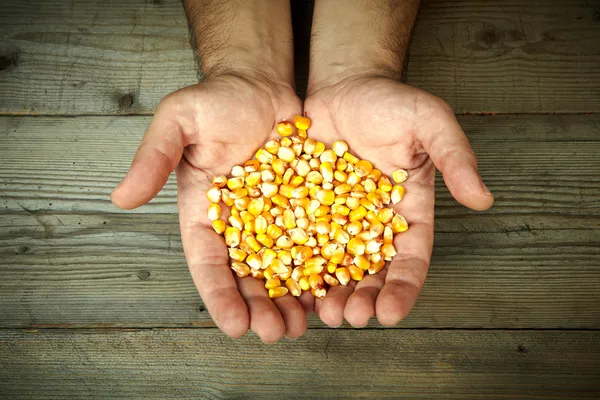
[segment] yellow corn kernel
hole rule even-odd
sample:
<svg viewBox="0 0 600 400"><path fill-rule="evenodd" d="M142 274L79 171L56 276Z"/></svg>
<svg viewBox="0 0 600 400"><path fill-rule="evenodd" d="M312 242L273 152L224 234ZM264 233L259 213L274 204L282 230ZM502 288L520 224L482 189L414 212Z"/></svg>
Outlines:
<svg viewBox="0 0 600 400"><path fill-rule="evenodd" d="M309 164L312 170L316 171L319 169L320 165L320 160L317 158L312 158L308 160Z"/></svg>
<svg viewBox="0 0 600 400"><path fill-rule="evenodd" d="M334 236L334 240L339 243L343 245L347 244L350 240L350 236L348 232L347 232L342 229L340 229L335 232Z"/></svg>
<svg viewBox="0 0 600 400"><path fill-rule="evenodd" d="M284 225L286 229L291 229L296 227L296 219L294 213L291 209L285 209L283 213L283 219Z"/></svg>
<svg viewBox="0 0 600 400"><path fill-rule="evenodd" d="M335 180L342 183L346 182L347 178L347 176L344 172L337 170L335 170L334 173L334 180Z"/></svg>
<svg viewBox="0 0 600 400"><path fill-rule="evenodd" d="M354 221L363 220L367 213L367 210L362 206L358 206L358 207L352 210L349 214L349 219L351 222Z"/></svg>
<svg viewBox="0 0 600 400"><path fill-rule="evenodd" d="M336 186L334 190L335 194L339 195L343 194L348 193L352 190L352 188L349 184L345 183L344 183L337 186Z"/></svg>
<svg viewBox="0 0 600 400"><path fill-rule="evenodd" d="M333 204L335 199L335 193L331 190L322 190L317 193L317 199L320 203L324 205L329 206Z"/></svg>
<svg viewBox="0 0 600 400"><path fill-rule="evenodd" d="M373 169L366 177L367 179L371 179L372 181L377 182L380 178L382 175L381 171L375 168L373 168Z"/></svg>
<svg viewBox="0 0 600 400"><path fill-rule="evenodd" d="M334 213L333 215L332 213L332 221L340 225L345 225L348 221L348 217L338 213Z"/></svg>
<svg viewBox="0 0 600 400"><path fill-rule="evenodd" d="M278 239L283 233L282 229L277 226L273 224L269 224L265 233L269 236L274 240Z"/></svg>
<svg viewBox="0 0 600 400"><path fill-rule="evenodd" d="M364 242L360 239L356 238L351 238L353 239L350 239L347 245L347 250L351 255L358 256L364 254L365 250L366 247Z"/></svg>
<svg viewBox="0 0 600 400"><path fill-rule="evenodd" d="M326 263L326 259L320 256L315 256L305 261L305 269L310 268L316 266L322 266ZM305 275L309 275L307 274L305 273Z"/></svg>
<svg viewBox="0 0 600 400"><path fill-rule="evenodd" d="M344 259L346 254L343 246L338 246L334 251L330 260L331 263L336 264L340 264L342 263Z"/></svg>
<svg viewBox="0 0 600 400"><path fill-rule="evenodd" d="M281 176L284 174L288 167L287 163L282 160L278 158L274 159L271 165L275 174Z"/></svg>
<svg viewBox="0 0 600 400"><path fill-rule="evenodd" d="M400 186L393 186L390 196L391 201L394 205L395 204L399 203L402 199L404 197L405 191L404 187Z"/></svg>
<svg viewBox="0 0 600 400"><path fill-rule="evenodd" d="M377 184L371 179L365 179L363 182L363 184L365 192L370 193L372 193L376 191L377 189Z"/></svg>
<svg viewBox="0 0 600 400"><path fill-rule="evenodd" d="M291 162L295 159L296 155L296 154L292 148L288 147L280 147L277 154L278 158L286 162Z"/></svg>
<svg viewBox="0 0 600 400"><path fill-rule="evenodd" d="M377 209L375 205L366 198L360 198L360 202L361 206L362 206L369 211L376 211Z"/></svg>
<svg viewBox="0 0 600 400"><path fill-rule="evenodd" d="M242 278L248 276L250 273L250 268L245 264L241 262L233 262L231 265L232 270L235 272L238 277Z"/></svg>
<svg viewBox="0 0 600 400"><path fill-rule="evenodd" d="M330 237L334 237L333 236L337 230L342 229L342 226L339 224L335 222L330 222Z"/></svg>
<svg viewBox="0 0 600 400"><path fill-rule="evenodd" d="M337 157L336 153L332 150L324 150L319 157L321 163L329 163L333 166L336 162L337 161Z"/></svg>
<svg viewBox="0 0 600 400"><path fill-rule="evenodd" d="M350 212L350 209L347 207L343 205L339 204L335 204L331 206L331 211L333 214L337 214L336 213L344 216L348 216Z"/></svg>
<svg viewBox="0 0 600 400"><path fill-rule="evenodd" d="M294 244L294 242L288 236L284 235L283 235L278 238L276 242L276 246L281 249L290 249Z"/></svg>
<svg viewBox="0 0 600 400"><path fill-rule="evenodd" d="M269 236L263 233L259 234L257 234L256 239L257 241L263 245L268 248L272 248L274 243L273 239Z"/></svg>
<svg viewBox="0 0 600 400"><path fill-rule="evenodd" d="M311 124L311 120L308 117L304 116L296 115L294 118L294 124L297 129L306 131L307 130L308 130Z"/></svg>
<svg viewBox="0 0 600 400"><path fill-rule="evenodd" d="M402 169L398 169L393 172L392 175L393 180L397 183L401 183L405 182L408 177L408 173L406 170Z"/></svg>
<svg viewBox="0 0 600 400"><path fill-rule="evenodd" d="M282 183L288 186L294 174L294 170L292 168L288 168L285 172L282 179Z"/></svg>
<svg viewBox="0 0 600 400"><path fill-rule="evenodd" d="M313 200L317 200L317 198L316 196L318 192L322 190L323 189L319 186L315 186L309 190L309 195Z"/></svg>
<svg viewBox="0 0 600 400"><path fill-rule="evenodd" d="M383 223L378 220L376 220L372 222L371 221L369 229L372 237L377 237L383 234L385 226L384 227Z"/></svg>
<svg viewBox="0 0 600 400"><path fill-rule="evenodd" d="M316 143L315 141L315 148L312 154L313 154L314 157L319 157L325 150L325 144L321 142L317 141Z"/></svg>
<svg viewBox="0 0 600 400"><path fill-rule="evenodd" d="M226 225L225 221L221 220L216 220L212 222L212 224L213 228L217 234L221 234L225 231L226 227Z"/></svg>
<svg viewBox="0 0 600 400"><path fill-rule="evenodd" d="M372 171L373 167L373 166L370 161L364 160L359 160L355 165L354 170L359 177L365 177Z"/></svg>
<svg viewBox="0 0 600 400"><path fill-rule="evenodd" d="M304 178L300 176L294 176L290 181L289 185L294 188L298 188L304 181Z"/></svg>
<svg viewBox="0 0 600 400"><path fill-rule="evenodd" d="M248 236L245 240L246 244L255 252L256 252L260 251L262 247L258 242L254 236Z"/></svg>
<svg viewBox="0 0 600 400"><path fill-rule="evenodd" d="M368 211L364 219L365 220L370 224L372 222L377 220L377 213L373 211ZM362 228L365 229L365 227ZM363 222L364 224L364 221Z"/></svg>
<svg viewBox="0 0 600 400"><path fill-rule="evenodd" d="M298 137L305 139L309 136L307 136L307 132L306 130L298 129L297 132Z"/></svg>
<svg viewBox="0 0 600 400"><path fill-rule="evenodd" d="M384 229L383 236L383 240L384 244L389 244L393 243L393 233L392 229L388 226L387 225Z"/></svg>
<svg viewBox="0 0 600 400"><path fill-rule="evenodd" d="M307 276L318 276L324 269L325 268L324 265L314 265L316 266L306 267L304 269L304 275Z"/></svg>
<svg viewBox="0 0 600 400"><path fill-rule="evenodd" d="M279 188L279 194L283 196L288 199L291 199L293 194L294 187L293 187L290 185L286 184L282 184Z"/></svg>
<svg viewBox="0 0 600 400"><path fill-rule="evenodd" d="M235 215L231 215L228 219L229 223L234 227L240 231L244 229L244 223L242 219L239 216Z"/></svg>
<svg viewBox="0 0 600 400"><path fill-rule="evenodd" d="M370 263L368 259L365 255L359 255L354 258L354 265L355 265L365 271L369 269L370 265Z"/></svg>
<svg viewBox="0 0 600 400"><path fill-rule="evenodd" d="M337 265L333 263L330 262L326 264L326 269L329 274L335 274L335 273L337 269Z"/></svg>
<svg viewBox="0 0 600 400"><path fill-rule="evenodd" d="M320 172L316 171L311 171L307 174L306 179L306 181L310 183L313 183L317 185L321 184L323 181L323 177Z"/></svg>
<svg viewBox="0 0 600 400"><path fill-rule="evenodd" d="M228 179L227 184L228 188L232 191L243 187L245 181L243 177L236 177Z"/></svg>
<svg viewBox="0 0 600 400"><path fill-rule="evenodd" d="M248 210L248 212L255 216L262 214L264 207L265 201L261 198L257 198L250 200L247 210Z"/></svg>
<svg viewBox="0 0 600 400"><path fill-rule="evenodd" d="M322 277L326 284L327 283L330 287L334 287L339 285L339 281L331 275L329 274L324 274Z"/></svg>
<svg viewBox="0 0 600 400"><path fill-rule="evenodd" d="M291 147L293 143L294 142L290 139L292 138L285 137L280 140L281 147Z"/></svg>
<svg viewBox="0 0 600 400"><path fill-rule="evenodd" d="M352 264L347 267L351 278L355 281L360 281L363 279L364 275L364 271L360 268L357 266Z"/></svg>
<svg viewBox="0 0 600 400"><path fill-rule="evenodd" d="M262 181L262 173L257 171L258 172L253 172L248 174L245 178L245 182L247 186L251 186L251 187L255 186Z"/></svg>
<svg viewBox="0 0 600 400"><path fill-rule="evenodd" d="M262 270L252 269L250 269L250 274L253 278L262 280L263 278L264 280L264 274Z"/></svg>
<svg viewBox="0 0 600 400"><path fill-rule="evenodd" d="M288 276L284 278L283 278L284 276L289 275L291 276L292 269L286 266L281 260L277 259L276 259L271 263L270 267L276 275L277 274L280 278L286 279L290 277Z"/></svg>
<svg viewBox="0 0 600 400"><path fill-rule="evenodd" d="M371 264L368 270L368 273L372 275L373 274L375 274L379 272L383 269L385 265L385 261L383 260L381 260L377 262Z"/></svg>
<svg viewBox="0 0 600 400"><path fill-rule="evenodd" d="M342 158L338 158L336 162L336 170L340 172L343 172L347 170L348 163Z"/></svg>
<svg viewBox="0 0 600 400"><path fill-rule="evenodd" d="M232 247L236 247L240 244L241 236L241 230L235 227L227 227L224 235L227 246Z"/></svg>
<svg viewBox="0 0 600 400"><path fill-rule="evenodd" d="M249 173L256 172L260 172L260 168L261 164L258 160L248 160L244 165L244 169Z"/></svg>
<svg viewBox="0 0 600 400"><path fill-rule="evenodd" d="M288 232L292 241L297 244L302 245L304 245L309 239L309 235L303 229L297 228L293 228L295 229L290 229Z"/></svg>
<svg viewBox="0 0 600 400"><path fill-rule="evenodd" d="M248 192L248 196L252 198L256 198L260 197L262 193L260 189L261 188L259 188L255 186L250 186L247 188Z"/></svg>
<svg viewBox="0 0 600 400"><path fill-rule="evenodd" d="M277 258L282 261L285 265L290 266L292 263L292 258L290 252L286 250L279 250L277 254Z"/></svg>
<svg viewBox="0 0 600 400"><path fill-rule="evenodd" d="M232 167L231 174L232 176L237 177L244 177L247 175L247 171L241 166L239 165L235 165L237 166Z"/></svg>
<svg viewBox="0 0 600 400"><path fill-rule="evenodd" d="M379 263L382 259L383 261L383 255L379 252L378 252L370 255L370 261L373 265L373 263ZM384 261L385 263L385 260Z"/></svg>
<svg viewBox="0 0 600 400"><path fill-rule="evenodd" d="M267 267L269 268L264 269L263 273L264 275L264 277L267 281L274 278L278 278L277 274L273 271L271 267Z"/></svg>
<svg viewBox="0 0 600 400"><path fill-rule="evenodd" d="M322 186L323 189L329 190L333 190L334 188L333 182L323 182L321 186Z"/></svg>
<svg viewBox="0 0 600 400"><path fill-rule="evenodd" d="M319 167L319 170L321 174L324 181L329 182L333 182L334 177L332 164L328 162L322 162Z"/></svg>
<svg viewBox="0 0 600 400"><path fill-rule="evenodd" d="M265 288L268 289L272 289L281 286L281 282L279 278L278 277L275 277L268 279L265 284Z"/></svg>
<svg viewBox="0 0 600 400"><path fill-rule="evenodd" d="M397 253L393 245L394 244L384 244L381 248L381 252L385 259L391 260L391 258L395 256Z"/></svg>
<svg viewBox="0 0 600 400"><path fill-rule="evenodd" d="M383 176L379 179L378 184L378 188L384 191L385 192L389 192L391 191L393 186L388 178L384 176Z"/></svg>
<svg viewBox="0 0 600 400"><path fill-rule="evenodd" d="M298 163L295 168L296 174L301 177L305 177L311 172L311 168L309 162L305 160L299 160Z"/></svg>
<svg viewBox="0 0 600 400"><path fill-rule="evenodd" d="M298 282L302 290L306 291L311 289L308 278L309 277L303 276Z"/></svg>
<svg viewBox="0 0 600 400"><path fill-rule="evenodd" d="M234 200L234 204L237 209L241 211L244 210L246 210L249 204L251 199L248 197L244 197L242 198L236 199Z"/></svg>
<svg viewBox="0 0 600 400"><path fill-rule="evenodd" d="M341 267L336 269L335 273L336 277L340 284L346 286L350 282L351 278L350 274L347 268L343 267Z"/></svg>
<svg viewBox="0 0 600 400"><path fill-rule="evenodd" d="M383 205L387 205L390 203L391 199L390 193L387 192L380 189L377 189L376 193L382 201Z"/></svg>
<svg viewBox="0 0 600 400"><path fill-rule="evenodd" d="M304 153L309 154L307 155L312 155L315 149L316 142L312 139L311 138L307 138L304 142L303 147Z"/></svg>
<svg viewBox="0 0 600 400"><path fill-rule="evenodd" d="M283 208L285 209L289 207L290 205L288 199L280 194L277 194L271 198L271 201L278 206Z"/></svg>
<svg viewBox="0 0 600 400"><path fill-rule="evenodd" d="M285 120L278 123L277 122L276 128L276 132L280 135L284 137L286 137L291 136L294 132L294 125L290 122Z"/></svg>
<svg viewBox="0 0 600 400"><path fill-rule="evenodd" d="M349 146L348 145L345 141L339 140L332 143L332 149L335 154L340 157L343 157L345 153L349 150Z"/></svg>
<svg viewBox="0 0 600 400"><path fill-rule="evenodd" d="M268 164L272 163L274 159L274 155L270 153L266 150L261 148L256 152L255 157L261 164Z"/></svg>
<svg viewBox="0 0 600 400"><path fill-rule="evenodd" d="M366 230L362 229L364 230L362 231L356 235L356 238L361 240L364 242L366 242L372 239L374 239L370 230Z"/></svg>
<svg viewBox="0 0 600 400"><path fill-rule="evenodd" d="M262 265L261 257L257 254L249 254L246 259L246 263L253 269L261 269Z"/></svg>
<svg viewBox="0 0 600 400"><path fill-rule="evenodd" d="M382 223L387 223L391 221L394 215L393 211L389 208L383 208L378 211L377 215L377 219Z"/></svg>
<svg viewBox="0 0 600 400"><path fill-rule="evenodd" d="M346 151L343 156L343 159L350 164L356 164L359 160L359 159L347 151Z"/></svg>
<svg viewBox="0 0 600 400"><path fill-rule="evenodd" d="M268 223L266 219L261 215L260 215L255 219L254 224L254 231L258 234L266 234L268 226ZM265 246L270 247L270 246L265 245Z"/></svg>
<svg viewBox="0 0 600 400"><path fill-rule="evenodd" d="M321 217L326 215L329 214L330 210L330 208L329 206L321 205L315 210L314 215L316 217Z"/></svg>
<svg viewBox="0 0 600 400"><path fill-rule="evenodd" d="M367 200L372 203L375 207L380 208L384 205L380 195L379 194L375 192L372 192L367 194Z"/></svg>
<svg viewBox="0 0 600 400"><path fill-rule="evenodd" d="M291 295L297 297L301 295L302 291L302 290L298 282L291 278L287 279L285 284Z"/></svg>
<svg viewBox="0 0 600 400"><path fill-rule="evenodd" d="M354 171L354 164L350 163L345 164L347 165L346 168L345 172L349 174L350 173Z"/></svg>
<svg viewBox="0 0 600 400"><path fill-rule="evenodd" d="M312 257L313 253L313 252L312 248L307 246L302 246L298 251L295 259L301 262L304 262L308 260Z"/></svg>
<svg viewBox="0 0 600 400"><path fill-rule="evenodd" d="M392 230L394 234L405 232L408 228L408 224L406 220L402 215L396 214L392 219L391 224Z"/></svg>
<svg viewBox="0 0 600 400"><path fill-rule="evenodd" d="M221 214L221 209L219 205L214 203L213 203L208 206L208 211L207 213L209 220L214 221L218 220Z"/></svg>
<svg viewBox="0 0 600 400"><path fill-rule="evenodd" d="M313 274L315 275L310 275L308 278L309 284L312 289L318 289L324 287L324 282L323 278L319 275L317 274ZM305 268L305 272L306 274L306 270ZM322 266L321 269L323 268Z"/></svg>
<svg viewBox="0 0 600 400"><path fill-rule="evenodd" d="M266 220L268 224L272 224L275 222L275 218L267 211L263 211L263 213L261 214L265 220Z"/></svg>
<svg viewBox="0 0 600 400"><path fill-rule="evenodd" d="M329 242L330 239L329 234L317 234L317 244L321 246L322 246Z"/></svg>
<svg viewBox="0 0 600 400"><path fill-rule="evenodd" d="M264 196L268 198L272 198L274 196L278 193L279 188L276 183L270 182L263 182L261 186L261 191Z"/></svg>
<svg viewBox="0 0 600 400"><path fill-rule="evenodd" d="M327 292L327 289L323 287L314 289L316 288L311 289L311 294L316 298L321 299L325 297Z"/></svg>
<svg viewBox="0 0 600 400"><path fill-rule="evenodd" d="M350 172L347 176L347 178L346 183L352 187L360 182L361 178L354 172Z"/></svg>
<svg viewBox="0 0 600 400"><path fill-rule="evenodd" d="M353 236L354 236L361 232L362 228L362 226L361 222L357 221L353 221L348 224L347 224L345 228L348 233Z"/></svg>
<svg viewBox="0 0 600 400"><path fill-rule="evenodd" d="M296 226L306 231L308 229L309 225L309 220L305 217L301 217L303 218L297 218L296 221Z"/></svg>
<svg viewBox="0 0 600 400"><path fill-rule="evenodd" d="M328 242L321 247L320 253L322 257L326 260L331 260L332 257L337 249L341 247L338 243L332 242Z"/></svg>
<svg viewBox="0 0 600 400"><path fill-rule="evenodd" d="M374 254L379 252L382 244L380 239L378 239L380 240L372 239L366 242L365 253L371 255L369 254Z"/></svg>
<svg viewBox="0 0 600 400"><path fill-rule="evenodd" d="M308 206L306 210L308 215L314 215L314 214L316 211L321 205L319 201L315 200L311 200L308 205Z"/></svg>
<svg viewBox="0 0 600 400"><path fill-rule="evenodd" d="M229 253L229 257L234 260L240 262L244 261L247 255L246 252L240 249L236 248L230 248L228 249Z"/></svg>
<svg viewBox="0 0 600 400"><path fill-rule="evenodd" d="M321 220L316 223L316 232L320 234L328 234L330 231L330 224L323 220Z"/></svg>
<svg viewBox="0 0 600 400"><path fill-rule="evenodd" d="M207 195L208 200L212 203L217 203L220 201L221 197L221 190L218 186L213 186L208 190L206 195Z"/></svg>
<svg viewBox="0 0 600 400"><path fill-rule="evenodd" d="M241 199L248 196L248 189L244 188L240 188L238 189L232 190L230 197L235 200L240 199Z"/></svg>
<svg viewBox="0 0 600 400"><path fill-rule="evenodd" d="M348 197L345 204L350 210L354 210L358 208L360 205L360 199L358 198L352 197Z"/></svg>
<svg viewBox="0 0 600 400"><path fill-rule="evenodd" d="M277 155L280 147L280 143L278 140L272 139L274 140L269 140L269 141L265 143L264 148L270 153L274 155Z"/></svg>
<svg viewBox="0 0 600 400"><path fill-rule="evenodd" d="M264 249L261 255L261 268L264 269L268 268L271 264L277 257L277 253L273 250L269 248L265 249Z"/></svg>
<svg viewBox="0 0 600 400"><path fill-rule="evenodd" d="M217 176L212 179L212 183L215 187L220 188L221 188L225 187L227 182L227 178L223 175L219 176Z"/></svg>
<svg viewBox="0 0 600 400"><path fill-rule="evenodd" d="M304 267L300 266L298 266L294 268L292 272L291 278L298 282L299 282L302 277L304 277Z"/></svg>

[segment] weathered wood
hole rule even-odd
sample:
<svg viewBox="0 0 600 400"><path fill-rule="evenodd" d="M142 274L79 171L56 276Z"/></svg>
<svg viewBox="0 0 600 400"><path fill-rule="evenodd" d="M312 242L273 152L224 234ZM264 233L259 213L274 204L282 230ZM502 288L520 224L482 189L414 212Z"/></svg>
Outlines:
<svg viewBox="0 0 600 400"><path fill-rule="evenodd" d="M0 294L0 327L26 327L62 324L69 326L203 326L212 324L193 286L182 256L172 184L155 205L140 208L137 213L121 213L110 204L107 195L123 174L148 121L146 117L94 117L60 118L0 117ZM497 197L497 204L487 213L470 212L456 204L439 182L436 215L436 240L432 267L418 305L401 327L599 328L600 324L600 206L600 115L584 116L467 116L460 118L478 153L482 172Z"/></svg>
<svg viewBox="0 0 600 400"><path fill-rule="evenodd" d="M0 26L0 113L31 114L95 114L152 113L161 98L172 91L197 81L194 62L188 41L186 20L179 0L129 0L107 4L83 0L61 1L8 0L3 2ZM446 99L459 113L496 112L596 112L600 107L600 48L596 45L600 40L598 25L599 1L537 0L527 2L498 0L491 1L465 0L458 1L424 0L414 36L408 70L408 82L428 90ZM303 92L306 81L306 68L299 68L300 74L297 78L298 92Z"/></svg>
<svg viewBox="0 0 600 400"><path fill-rule="evenodd" d="M0 392L11 398L139 398L274 399L288 398L296 399L345 398L466 398L483 399L596 398L600 393L600 337L597 332L458 331L312 330L302 339L266 346L253 336L231 341L215 329L169 329L134 331L75 331L47 330L27 332L0 330Z"/></svg>

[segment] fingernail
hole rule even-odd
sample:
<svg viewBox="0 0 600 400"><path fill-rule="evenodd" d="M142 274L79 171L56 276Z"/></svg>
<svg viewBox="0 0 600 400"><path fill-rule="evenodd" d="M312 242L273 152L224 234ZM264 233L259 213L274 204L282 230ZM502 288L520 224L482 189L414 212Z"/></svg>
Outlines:
<svg viewBox="0 0 600 400"><path fill-rule="evenodd" d="M299 338L297 337L289 337L286 335L284 335L285 338L289 340L296 340Z"/></svg>
<svg viewBox="0 0 600 400"><path fill-rule="evenodd" d="M485 195L492 196L493 198L493 195L486 185L481 181L482 188Z"/></svg>

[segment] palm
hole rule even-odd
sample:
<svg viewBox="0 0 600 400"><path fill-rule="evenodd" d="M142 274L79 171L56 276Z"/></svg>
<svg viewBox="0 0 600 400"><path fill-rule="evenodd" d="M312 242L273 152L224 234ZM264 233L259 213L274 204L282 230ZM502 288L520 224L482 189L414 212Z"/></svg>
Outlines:
<svg viewBox="0 0 600 400"><path fill-rule="evenodd" d="M301 109L299 102L291 90L275 97L259 85L239 78L228 77L185 88L171 95L161 103L125 181L129 187L120 188L112 195L115 203L126 208L138 205L152 198L164 183L164 179L176 166L180 225L183 245L190 272L203 300L216 323L224 332L235 337L242 335L249 327L267 342L276 341L284 334L295 337L303 334L306 324L303 305L290 295L273 301L267 295L261 282L250 277L239 279L230 271L227 249L223 239L213 231L211 222L206 215L208 204L205 191L211 187L211 177L228 174L234 165L244 164L270 136L276 121L298 114ZM131 198L135 200L130 204L126 201Z"/></svg>
<svg viewBox="0 0 600 400"><path fill-rule="evenodd" d="M461 170L465 174L463 162L459 163L439 148L446 141L450 152L455 145L455 151L471 153L467 142L445 134L446 130L460 129L450 109L443 101L421 90L384 78L365 78L334 87L322 89L310 96L306 101L305 110L314 121L310 135L329 144L342 138L359 157L373 162L376 167L389 176L395 170L401 168L409 171L409 179L405 182L406 196L395 208L410 223L410 230L397 236L394 244L398 252L392 263L379 274L367 276L354 286L332 288L325 299L316 301L315 310L323 321L331 326L338 326L345 317L353 326L363 326L375 315L383 325L393 325L405 317L412 307L425 279L429 263L433 242L434 198L434 183L435 167L432 157L437 156L436 165L442 169L444 163L456 164L458 168L453 171L446 170L444 176L455 197L466 205L475 206L464 197L464 189L455 188L455 180ZM492 203L484 198L482 205L474 208L487 208Z"/></svg>

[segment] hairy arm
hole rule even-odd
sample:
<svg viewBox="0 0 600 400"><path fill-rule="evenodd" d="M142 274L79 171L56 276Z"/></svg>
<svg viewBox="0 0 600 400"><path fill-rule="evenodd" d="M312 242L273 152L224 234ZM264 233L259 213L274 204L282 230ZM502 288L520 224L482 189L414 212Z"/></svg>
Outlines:
<svg viewBox="0 0 600 400"><path fill-rule="evenodd" d="M232 0L184 0L184 6L191 30L192 40L204 80L224 74L232 74L267 80L279 84L291 85L293 81L293 42L289 1L283 0L248 0L243 2Z"/></svg>
<svg viewBox="0 0 600 400"><path fill-rule="evenodd" d="M312 33L309 85L309 93L313 93L321 87L332 85L349 76L364 75L378 75L400 80L406 59L406 54L419 5L419 0L379 0L375 1L359 0L317 0L315 4Z"/></svg>

